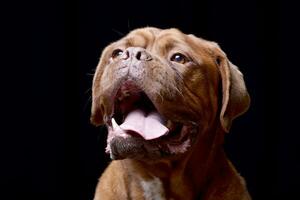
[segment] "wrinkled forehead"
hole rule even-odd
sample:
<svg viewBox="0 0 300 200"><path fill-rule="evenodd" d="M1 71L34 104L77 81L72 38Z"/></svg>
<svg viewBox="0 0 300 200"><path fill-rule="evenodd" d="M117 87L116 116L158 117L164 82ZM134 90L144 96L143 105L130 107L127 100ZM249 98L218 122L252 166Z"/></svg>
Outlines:
<svg viewBox="0 0 300 200"><path fill-rule="evenodd" d="M146 49L156 50L161 49L167 50L171 49L175 47L187 48L188 46L189 40L188 36L176 29L167 29L163 30L155 28L145 28L143 29L138 29L131 32L126 36L120 40L115 43L116 46L131 47L142 47Z"/></svg>

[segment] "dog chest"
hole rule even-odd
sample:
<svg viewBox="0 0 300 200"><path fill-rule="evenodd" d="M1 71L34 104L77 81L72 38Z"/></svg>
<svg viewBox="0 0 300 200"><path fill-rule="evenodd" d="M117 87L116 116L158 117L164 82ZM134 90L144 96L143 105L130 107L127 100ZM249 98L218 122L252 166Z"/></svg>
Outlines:
<svg viewBox="0 0 300 200"><path fill-rule="evenodd" d="M165 197L163 186L163 184L159 178L155 177L153 179L147 180L141 180L140 183L143 190L144 196L146 200L163 200L167 199Z"/></svg>

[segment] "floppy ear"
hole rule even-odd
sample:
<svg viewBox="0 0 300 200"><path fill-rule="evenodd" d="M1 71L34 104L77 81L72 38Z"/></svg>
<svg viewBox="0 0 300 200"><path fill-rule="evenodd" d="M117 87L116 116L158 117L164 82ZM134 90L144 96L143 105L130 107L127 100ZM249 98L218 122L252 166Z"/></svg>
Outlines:
<svg viewBox="0 0 300 200"><path fill-rule="evenodd" d="M94 76L92 90L92 100L91 115L90 120L93 125L98 126L102 124L103 124L103 112L100 105L100 96L97 94L99 93L98 91L100 88L99 83L101 78L98 72L98 70L99 64L96 71L96 72Z"/></svg>
<svg viewBox="0 0 300 200"><path fill-rule="evenodd" d="M98 104L99 103L95 103L98 101L98 98L93 97L92 103L91 114L90 120L93 125L98 126L103 124L104 123L103 120L103 116L102 112L103 113Z"/></svg>
<svg viewBox="0 0 300 200"><path fill-rule="evenodd" d="M104 111L100 104L102 104L100 96L100 89L101 89L100 85L100 81L103 73L104 67L107 63L108 58L106 57L107 52L111 45L109 45L104 49L100 58L100 60L96 68L96 70L93 78L92 93L92 100L91 115L90 120L93 125L98 126L103 124L104 123L103 118L104 117L103 115Z"/></svg>
<svg viewBox="0 0 300 200"><path fill-rule="evenodd" d="M222 51L223 55L218 58L218 63L220 71L222 84L222 105L220 115L220 121L223 128L225 132L229 132L233 119L239 116L248 110L250 103L250 97L247 91L243 77L243 74L239 71L238 67L233 64L227 59L226 55Z"/></svg>

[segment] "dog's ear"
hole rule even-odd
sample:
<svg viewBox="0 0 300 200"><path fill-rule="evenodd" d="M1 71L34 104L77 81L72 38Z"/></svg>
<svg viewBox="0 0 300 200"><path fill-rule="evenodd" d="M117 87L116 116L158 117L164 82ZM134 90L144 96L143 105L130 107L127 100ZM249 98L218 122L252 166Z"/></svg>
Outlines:
<svg viewBox="0 0 300 200"><path fill-rule="evenodd" d="M99 105L97 104L99 103L95 103L98 101L98 98L93 97L92 103L91 114L90 120L93 125L98 126L103 124L104 123L103 121L103 117L102 110L101 110Z"/></svg>
<svg viewBox="0 0 300 200"><path fill-rule="evenodd" d="M101 78L98 72L98 70L99 64L96 70L96 71L96 72L94 76L92 90L92 100L91 115L90 120L93 125L98 126L102 124L103 124L103 112L100 105L100 98L98 94L99 92L97 91L101 88L99 86L100 78Z"/></svg>
<svg viewBox="0 0 300 200"><path fill-rule="evenodd" d="M101 87L100 86L100 81L104 70L104 66L107 64L108 56L107 58L107 53L111 45L109 45L104 49L100 58L100 60L96 68L96 70L93 78L92 93L92 100L91 115L90 120L93 125L98 126L103 124L104 123L103 118L104 117L103 115L104 111L102 107L100 106L102 105L100 95L99 96Z"/></svg>
<svg viewBox="0 0 300 200"><path fill-rule="evenodd" d="M220 73L221 77L222 89L222 105L220 113L220 121L223 128L225 132L229 132L233 119L239 116L248 110L250 103L250 97L247 91L244 80L243 75L239 70L238 67L231 63L224 52L217 46L218 51L219 53L216 57L216 62L219 68Z"/></svg>

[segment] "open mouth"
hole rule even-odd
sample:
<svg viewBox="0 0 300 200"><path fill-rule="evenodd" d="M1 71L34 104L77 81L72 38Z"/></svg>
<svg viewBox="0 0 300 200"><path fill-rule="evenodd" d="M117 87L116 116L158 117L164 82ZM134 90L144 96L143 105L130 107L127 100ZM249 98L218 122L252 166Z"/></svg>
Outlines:
<svg viewBox="0 0 300 200"><path fill-rule="evenodd" d="M133 137L141 137L146 140L151 140L155 139L169 135L174 135L180 131L183 126L179 124L166 119L159 113L150 99L140 88L131 82L124 82L121 86L114 98L114 112L113 116L111 120L111 131L116 135L126 137L132 136Z"/></svg>
<svg viewBox="0 0 300 200"><path fill-rule="evenodd" d="M163 117L156 108L154 104L147 95L146 93L133 83L128 81L122 84L118 90L114 98L113 97L114 105L113 114L110 121L107 123L108 129L108 134L106 152L114 155L114 158L122 154L122 158L127 156L130 152L134 152L133 148L137 148L148 149L147 152L151 152L154 146L158 146L159 151L164 153L164 155L182 153L186 151L191 144L190 137L197 129L193 126L170 120ZM115 141L124 141L121 146L122 152L120 154L120 144L117 150L112 151L111 146L116 147ZM125 146L127 150L124 150ZM141 148L141 143L143 144Z"/></svg>

